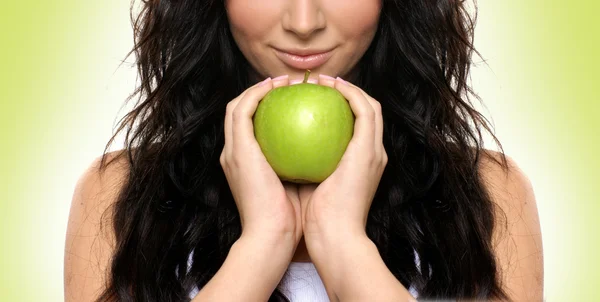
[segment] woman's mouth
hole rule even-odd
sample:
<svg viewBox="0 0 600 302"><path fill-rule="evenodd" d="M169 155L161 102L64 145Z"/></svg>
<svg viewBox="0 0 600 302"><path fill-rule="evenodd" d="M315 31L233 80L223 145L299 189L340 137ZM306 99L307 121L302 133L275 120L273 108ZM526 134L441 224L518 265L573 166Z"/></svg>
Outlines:
<svg viewBox="0 0 600 302"><path fill-rule="evenodd" d="M290 67L301 70L312 69L316 68L324 64L332 57L333 51L331 50L323 52L311 53L312 54L302 55L290 53L282 50L275 49L276 54L280 60Z"/></svg>

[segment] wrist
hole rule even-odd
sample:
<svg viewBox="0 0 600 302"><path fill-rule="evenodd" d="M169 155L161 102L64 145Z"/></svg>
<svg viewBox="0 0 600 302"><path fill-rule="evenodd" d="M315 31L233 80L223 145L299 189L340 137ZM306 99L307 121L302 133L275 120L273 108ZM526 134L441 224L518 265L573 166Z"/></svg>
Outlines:
<svg viewBox="0 0 600 302"><path fill-rule="evenodd" d="M298 241L292 234L286 233L260 233L242 232L242 234L234 244L237 246L241 246L245 249L255 249L263 252L264 253L274 253L282 256L287 255L291 259L295 251Z"/></svg>
<svg viewBox="0 0 600 302"><path fill-rule="evenodd" d="M339 265L343 265L343 263L337 263L345 260L339 256L341 256L356 249L356 247L375 246L372 240L367 236L366 232L358 229L355 230L349 229L335 231L331 230L322 232L314 232L310 234L305 233L304 237L307 250L312 260L316 264L322 264L329 266L334 270L340 268Z"/></svg>
<svg viewBox="0 0 600 302"><path fill-rule="evenodd" d="M387 267L380 255L376 244L366 234L349 237L342 237L338 240L324 241L313 241L312 250L307 247L312 260L317 268L323 275L324 285L341 301L351 300L356 301L414 301L407 289L400 283Z"/></svg>
<svg viewBox="0 0 600 302"><path fill-rule="evenodd" d="M366 228L363 226L349 223L329 222L328 225L324 225L317 227L311 227L304 230L304 237L307 244L312 243L312 244L329 245L337 246L339 244L344 244L349 242L370 240L366 233Z"/></svg>
<svg viewBox="0 0 600 302"><path fill-rule="evenodd" d="M372 252L376 245L365 235L353 234L337 236L324 236L314 237L310 240L306 240L306 246L311 259L317 268L328 291L332 292L340 301L344 301L348 297L353 297L346 291L354 283L357 278L363 278L366 272L358 267L362 265L359 263L365 261L364 255Z"/></svg>
<svg viewBox="0 0 600 302"><path fill-rule="evenodd" d="M202 289L193 301L266 301L281 280L293 256L293 252L288 241L268 236L251 236L246 233L233 243L224 262L215 275ZM256 278L258 271L261 278Z"/></svg>

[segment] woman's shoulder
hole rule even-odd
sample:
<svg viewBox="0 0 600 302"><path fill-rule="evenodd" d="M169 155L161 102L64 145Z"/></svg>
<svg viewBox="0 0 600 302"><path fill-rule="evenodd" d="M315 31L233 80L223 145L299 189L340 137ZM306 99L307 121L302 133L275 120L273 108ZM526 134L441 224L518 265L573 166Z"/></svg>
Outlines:
<svg viewBox="0 0 600 302"><path fill-rule="evenodd" d="M102 291L106 280L110 261L114 250L115 238L111 223L112 217L111 208L128 176L127 158L122 151L115 151L95 158L78 179L72 198L66 237L65 248L64 280L65 284L65 301L90 301L95 299L97 294Z"/></svg>
<svg viewBox="0 0 600 302"><path fill-rule="evenodd" d="M521 220L523 219L528 220L527 223L538 223L537 207L536 200L532 184L529 178L513 158L500 152L489 150L483 150L481 158L479 162L479 174L483 186L496 206L501 213L496 219L504 218L509 221Z"/></svg>
<svg viewBox="0 0 600 302"><path fill-rule="evenodd" d="M122 150L105 153L95 158L80 176L75 186L71 204L70 223L83 224L93 222L101 222L100 219L109 219L113 216L106 212L116 201L121 190L126 182L129 170L126 153Z"/></svg>
<svg viewBox="0 0 600 302"><path fill-rule="evenodd" d="M519 203L530 201L535 202L533 194L533 189L532 184L529 178L514 159L503 153L491 150L484 149L481 153L479 164L479 173L484 186L495 202L502 203L498 205L513 206Z"/></svg>
<svg viewBox="0 0 600 302"><path fill-rule="evenodd" d="M483 184L496 206L495 216L496 224L494 228L493 244L501 274L503 287L515 301L534 301L541 300L541 294L543 286L543 254L541 230L536 200L532 184L528 177L513 159L498 152L486 150L480 162L480 173Z"/></svg>
<svg viewBox="0 0 600 302"><path fill-rule="evenodd" d="M96 207L102 204L114 202L116 198L127 178L129 170L126 154L124 150L118 150L101 155L95 158L82 174L79 178L75 187L74 198L80 199L80 201L84 201Z"/></svg>

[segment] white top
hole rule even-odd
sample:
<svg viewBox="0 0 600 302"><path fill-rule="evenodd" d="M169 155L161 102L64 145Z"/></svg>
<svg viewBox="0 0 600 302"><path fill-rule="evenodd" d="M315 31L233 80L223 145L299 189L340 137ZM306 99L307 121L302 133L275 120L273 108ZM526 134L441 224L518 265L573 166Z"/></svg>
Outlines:
<svg viewBox="0 0 600 302"><path fill-rule="evenodd" d="M278 287L279 290L292 302L328 302L330 301L323 283L317 272L316 268L312 262L291 262L287 270ZM412 286L409 291L416 299L418 294Z"/></svg>
<svg viewBox="0 0 600 302"><path fill-rule="evenodd" d="M330 301L323 283L317 272L316 268L312 262L291 262L282 279L277 287L291 302L328 302ZM189 295L190 299L192 299L198 294L199 290L198 288L194 288ZM416 299L419 295L412 286L409 291ZM188 270L191 266L191 253L188 262ZM419 260L417 256L416 260L418 265Z"/></svg>
<svg viewBox="0 0 600 302"><path fill-rule="evenodd" d="M323 283L317 272L316 268L312 262L291 262L284 276L277 288L292 302L312 302L329 301L327 293Z"/></svg>

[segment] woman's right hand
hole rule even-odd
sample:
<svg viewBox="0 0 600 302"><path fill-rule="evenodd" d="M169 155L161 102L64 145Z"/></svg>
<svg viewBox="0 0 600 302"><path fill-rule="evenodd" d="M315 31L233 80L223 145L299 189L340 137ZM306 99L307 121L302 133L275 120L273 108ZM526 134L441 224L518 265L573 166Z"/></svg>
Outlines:
<svg viewBox="0 0 600 302"><path fill-rule="evenodd" d="M224 147L220 157L220 163L224 171L240 215L243 237L269 241L285 239L292 242L294 250L302 235L301 212L297 185L281 181L265 158L258 143L255 138L252 118L261 99L273 88L289 84L289 77L268 79L249 88L236 98L229 102L226 108L225 125L224 129L225 141Z"/></svg>

